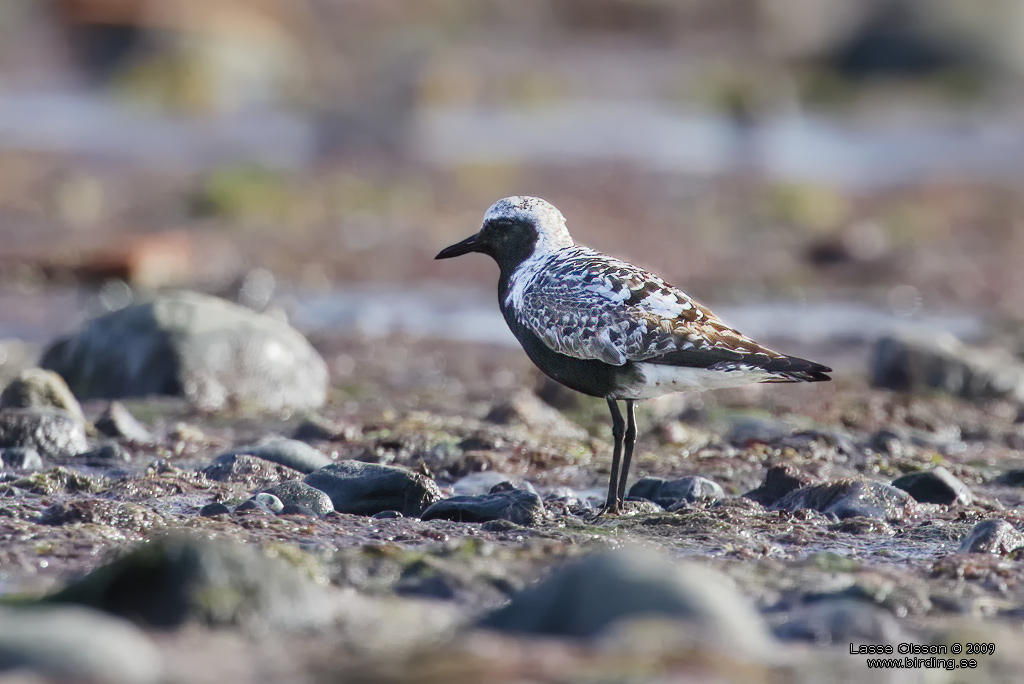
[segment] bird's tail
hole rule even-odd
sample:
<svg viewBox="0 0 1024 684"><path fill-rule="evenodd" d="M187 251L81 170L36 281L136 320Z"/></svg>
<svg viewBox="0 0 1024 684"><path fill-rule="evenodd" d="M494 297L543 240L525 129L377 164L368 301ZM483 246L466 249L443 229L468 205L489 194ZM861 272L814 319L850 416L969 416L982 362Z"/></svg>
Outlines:
<svg viewBox="0 0 1024 684"><path fill-rule="evenodd" d="M832 372L831 368L821 364L797 357L784 356L774 358L760 367L771 374L761 382L813 382L830 381L831 377L827 374Z"/></svg>

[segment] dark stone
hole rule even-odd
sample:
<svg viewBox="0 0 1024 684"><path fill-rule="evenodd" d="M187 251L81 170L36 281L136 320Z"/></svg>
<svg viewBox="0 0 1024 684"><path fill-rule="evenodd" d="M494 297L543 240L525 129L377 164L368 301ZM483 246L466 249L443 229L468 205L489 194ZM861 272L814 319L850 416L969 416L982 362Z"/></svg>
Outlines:
<svg viewBox="0 0 1024 684"><path fill-rule="evenodd" d="M827 483L808 486L791 492L775 503L773 508L793 511L804 509L811 509L827 515L834 515L840 519L861 516L891 520L901 520L917 512L916 502L904 491L880 482L855 478L847 478Z"/></svg>
<svg viewBox="0 0 1024 684"><path fill-rule="evenodd" d="M259 489L278 482L299 478L303 475L299 471L249 455L239 455L219 458L217 462L212 463L201 471L210 480L225 482L237 482L245 484L248 489Z"/></svg>
<svg viewBox="0 0 1024 684"><path fill-rule="evenodd" d="M22 447L34 449L45 459L75 456L87 450L86 436L83 423L64 410L48 408L36 409L8 409L0 410L0 447Z"/></svg>
<svg viewBox="0 0 1024 684"><path fill-rule="evenodd" d="M542 501L537 494L520 490L510 489L495 491L486 495L466 496L457 496L437 502L425 510L421 516L423 520L442 519L460 522L480 523L504 518L519 525L529 526L534 525L543 520L546 514Z"/></svg>
<svg viewBox="0 0 1024 684"><path fill-rule="evenodd" d="M80 457L88 466L103 467L108 467L113 465L130 463L132 459L131 453L127 449L116 443L107 443L80 455Z"/></svg>
<svg viewBox="0 0 1024 684"><path fill-rule="evenodd" d="M41 365L62 375L78 398L115 398L160 395L184 396L191 404L208 411L240 407L260 411L316 408L325 401L328 376L325 362L302 335L277 317L261 314L217 298L188 291L160 295L152 301L130 306L92 320L81 331L52 345L43 355Z"/></svg>
<svg viewBox="0 0 1024 684"><path fill-rule="evenodd" d="M589 556L555 571L539 584L520 593L506 606L485 617L479 626L507 632L582 638L597 636L622 619L643 616L663 616L688 622L705 632L724 649L736 649L761 655L770 651L772 642L758 613L724 576L706 567L683 562L673 562L644 550L635 548Z"/></svg>
<svg viewBox="0 0 1024 684"><path fill-rule="evenodd" d="M1024 487L1024 469L1009 469L998 478L997 482L1004 485L1016 487Z"/></svg>
<svg viewBox="0 0 1024 684"><path fill-rule="evenodd" d="M181 538L144 543L121 558L99 568L43 600L52 603L68 603L90 606L154 628L176 628L190 622L213 627L240 627L259 631L300 629L322 626L331 618L331 604L306 570L295 567L295 560L288 562L268 556L253 545L236 544L221 538L215 541Z"/></svg>
<svg viewBox="0 0 1024 684"><path fill-rule="evenodd" d="M88 682L96 684L156 684L166 680L160 651L146 634L128 621L86 608L57 606L22 605L0 608L0 670L5 681L32 682Z"/></svg>
<svg viewBox="0 0 1024 684"><path fill-rule="evenodd" d="M9 447L0 449L0 466L8 469L38 471L44 468L42 458L36 449L29 447Z"/></svg>
<svg viewBox="0 0 1024 684"><path fill-rule="evenodd" d="M227 515L231 513L231 509L223 503L219 502L213 502L202 507L199 512L199 515L205 517L213 517L221 515Z"/></svg>
<svg viewBox="0 0 1024 684"><path fill-rule="evenodd" d="M277 497L283 504L300 506L317 515L325 515L334 511L334 507L329 496L324 492L299 480L289 480L268 488L264 491Z"/></svg>
<svg viewBox="0 0 1024 684"><path fill-rule="evenodd" d="M258 510L266 513L277 514L283 510L284 505L279 498L271 494L265 493L260 493L245 501L240 504L235 508L234 512L239 513L251 510Z"/></svg>
<svg viewBox="0 0 1024 684"><path fill-rule="evenodd" d="M30 368L23 371L5 387L0 396L0 409L13 408L52 408L64 410L76 419L84 424L85 420L80 404L61 376L53 372L39 368Z"/></svg>
<svg viewBox="0 0 1024 684"><path fill-rule="evenodd" d="M769 507L773 505L789 493L806 486L814 484L818 481L811 476L804 473L789 465L776 465L769 468L766 473L764 482L758 487L746 493L744 497L752 500L764 506Z"/></svg>
<svg viewBox="0 0 1024 684"><path fill-rule="evenodd" d="M214 459L213 463L229 462L233 457L243 455L252 456L288 467L305 474L310 473L332 463L330 459L319 451L304 442L290 439L282 439L262 444L236 448L232 450L221 454Z"/></svg>
<svg viewBox="0 0 1024 684"><path fill-rule="evenodd" d="M974 526L961 542L960 551L964 553L985 553L999 555L1006 555L1024 546L1024 535L1008 522L1001 519L993 519L983 521Z"/></svg>
<svg viewBox="0 0 1024 684"><path fill-rule="evenodd" d="M422 475L400 467L367 463L351 460L343 460L326 466L307 475L304 482L328 494L337 512L369 516L386 510L396 510L408 517L418 517L432 504L442 499L442 493L434 481Z"/></svg>
<svg viewBox="0 0 1024 684"><path fill-rule="evenodd" d="M905 475L893 481L892 485L906 491L918 502L926 503L970 505L974 499L968 486L958 479L944 467L939 466L926 471Z"/></svg>
<svg viewBox="0 0 1024 684"><path fill-rule="evenodd" d="M396 519L405 517L401 512L393 510L386 510L373 514L371 517L375 519Z"/></svg>
<svg viewBox="0 0 1024 684"><path fill-rule="evenodd" d="M875 345L871 362L871 381L873 386L912 393L941 391L961 398L974 400L995 398L1024 402L1024 364L1007 352L968 347L950 335L900 333L880 339Z"/></svg>
<svg viewBox="0 0 1024 684"><path fill-rule="evenodd" d="M77 523L85 523L110 526L122 530L145 530L165 523L164 518L145 506L135 503L96 498L88 498L57 503L45 510L40 517L40 523L56 526Z"/></svg>
<svg viewBox="0 0 1024 684"><path fill-rule="evenodd" d="M358 427L349 424L332 421L319 415L314 415L308 417L297 426L292 436L293 439L306 442L315 441L344 442L352 441L358 438L360 431Z"/></svg>
<svg viewBox="0 0 1024 684"><path fill-rule="evenodd" d="M709 479L699 476L689 476L678 479L670 480L654 477L646 477L635 482L628 492L628 496L632 498L643 498L654 502L667 509L682 503L689 504L700 502L712 502L724 497L724 492L720 485Z"/></svg>
<svg viewBox="0 0 1024 684"><path fill-rule="evenodd" d="M882 429L873 434L868 443L868 447L873 451L880 454L899 457L904 453L904 445L907 441L905 436L891 430Z"/></svg>
<svg viewBox="0 0 1024 684"><path fill-rule="evenodd" d="M141 445L153 444L157 441L153 434L140 422L134 417L122 403L115 401L109 403L103 414L95 422L95 427L101 433L109 437L122 440Z"/></svg>
<svg viewBox="0 0 1024 684"><path fill-rule="evenodd" d="M852 642L863 643L894 644L902 640L902 631L896 619L891 612L868 602L850 599L831 599L818 601L800 606L786 614L785 619L773 631L780 640L812 642L817 645L844 645Z"/></svg>
<svg viewBox="0 0 1024 684"><path fill-rule="evenodd" d="M521 478L496 471L489 470L469 474L454 482L451 487L455 495L470 496L490 493L493 487L505 483L512 483L514 487L536 492L530 484Z"/></svg>

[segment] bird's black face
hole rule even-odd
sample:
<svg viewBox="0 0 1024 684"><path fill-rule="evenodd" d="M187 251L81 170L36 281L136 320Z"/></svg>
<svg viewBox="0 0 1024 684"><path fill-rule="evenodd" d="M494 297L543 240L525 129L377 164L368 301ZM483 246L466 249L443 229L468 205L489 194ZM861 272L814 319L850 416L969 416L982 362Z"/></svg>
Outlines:
<svg viewBox="0 0 1024 684"><path fill-rule="evenodd" d="M511 218L497 217L486 220L478 233L441 251L435 258L445 259L463 255L472 252L479 252L492 256L502 269L513 268L526 259L533 253L538 237L537 229L532 222L522 218Z"/></svg>

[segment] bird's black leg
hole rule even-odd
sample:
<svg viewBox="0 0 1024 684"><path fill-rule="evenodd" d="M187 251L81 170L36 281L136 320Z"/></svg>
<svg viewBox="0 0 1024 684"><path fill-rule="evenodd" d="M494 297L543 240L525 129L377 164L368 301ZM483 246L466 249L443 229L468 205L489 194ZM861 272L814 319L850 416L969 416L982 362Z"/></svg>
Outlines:
<svg viewBox="0 0 1024 684"><path fill-rule="evenodd" d="M637 435L634 406L634 400L628 399L625 401L627 426L624 435L624 450L621 470L619 477L617 497L620 505L624 501L628 475Z"/></svg>
<svg viewBox="0 0 1024 684"><path fill-rule="evenodd" d="M612 513L618 513L619 509L618 500L618 473L623 444L623 439L625 432L625 422L615 399L607 399L613 422L612 429L614 445L608 494L605 510Z"/></svg>

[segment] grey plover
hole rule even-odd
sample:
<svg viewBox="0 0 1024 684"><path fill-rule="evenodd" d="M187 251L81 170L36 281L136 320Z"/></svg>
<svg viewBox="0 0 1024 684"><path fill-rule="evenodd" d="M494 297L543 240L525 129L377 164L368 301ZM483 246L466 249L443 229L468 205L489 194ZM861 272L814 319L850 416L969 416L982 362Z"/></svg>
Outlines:
<svg viewBox="0 0 1024 684"><path fill-rule="evenodd" d="M479 232L441 251L435 259L446 259L477 251L491 256L499 266L498 300L505 320L532 361L549 377L577 391L606 399L612 417L614 444L606 510L618 512L623 499L636 436L634 402L673 392L735 387L751 383L828 381L830 367L770 350L725 324L716 315L658 276L636 266L574 243L561 212L549 202L536 197L514 196L497 201L486 212ZM617 403L625 403L625 420Z"/></svg>

